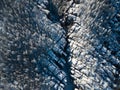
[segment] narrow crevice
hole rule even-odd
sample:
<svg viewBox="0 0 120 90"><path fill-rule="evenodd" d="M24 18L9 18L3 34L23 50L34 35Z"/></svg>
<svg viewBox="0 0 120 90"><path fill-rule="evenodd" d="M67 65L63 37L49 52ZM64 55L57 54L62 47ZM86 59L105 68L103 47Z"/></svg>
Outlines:
<svg viewBox="0 0 120 90"><path fill-rule="evenodd" d="M53 4L52 0L48 0L49 2L47 6L47 8L50 12L47 17L49 18L47 19L49 19L54 23L58 22L58 24L59 22L62 28L63 26L63 30L64 29L66 33L65 32L66 39L65 37L66 43L66 44L63 51L67 54L66 56L64 55L61 56L60 54L60 58L61 57L65 60L66 64L65 62L64 67L62 67L62 69L66 74L67 82L65 86L64 90L74 90L76 86L75 86L73 81L75 80L71 77L71 63L69 61L70 51L70 47L68 39L69 38L68 33L68 26L72 24L71 23L73 23L73 19L69 17L64 18L64 14L63 16L61 16L58 14L58 10L56 6ZM60 68L61 66L62 65L58 65L60 64L56 62L56 66L57 64ZM57 55L59 58L59 55L54 52L56 56ZM63 21L65 22L61 22L61 20ZM72 22L69 23L70 20Z"/></svg>
<svg viewBox="0 0 120 90"><path fill-rule="evenodd" d="M66 43L67 41L65 48L64 47L64 52L66 52L67 56L65 57L64 58L66 62L64 70L67 74L68 75L67 78L68 82L65 88L65 90L73 90L77 87L74 83L74 78L70 75L72 75L71 72L71 68L70 68L71 66L71 62L69 61L70 53L70 42L68 41L69 37L68 32L69 28L68 27L72 25L73 25L73 21L74 21L72 17L66 16L67 17L62 19L65 19L63 21L65 22L61 23L61 25L66 32L66 36L65 34L66 38Z"/></svg>
<svg viewBox="0 0 120 90"><path fill-rule="evenodd" d="M64 61L67 61L65 65L64 71L67 73L67 84L65 88L65 90L74 90L75 86L76 87L73 81L75 80L71 77L71 71L70 66L71 68L71 63L67 60L69 60L70 53L69 49L70 49L68 38L69 38L67 34L66 36L66 39L67 43L64 49L64 51L65 51L67 55L64 59L66 60ZM67 32L68 30L64 28Z"/></svg>

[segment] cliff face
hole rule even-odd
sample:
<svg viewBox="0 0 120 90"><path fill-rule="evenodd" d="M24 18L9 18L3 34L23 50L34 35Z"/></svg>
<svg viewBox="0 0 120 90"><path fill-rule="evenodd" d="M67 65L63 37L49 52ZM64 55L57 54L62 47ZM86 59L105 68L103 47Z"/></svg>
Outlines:
<svg viewBox="0 0 120 90"><path fill-rule="evenodd" d="M120 86L120 9L120 0L58 0L5 0L1 0L0 5L0 89L5 90L67 90L117 90Z"/></svg>

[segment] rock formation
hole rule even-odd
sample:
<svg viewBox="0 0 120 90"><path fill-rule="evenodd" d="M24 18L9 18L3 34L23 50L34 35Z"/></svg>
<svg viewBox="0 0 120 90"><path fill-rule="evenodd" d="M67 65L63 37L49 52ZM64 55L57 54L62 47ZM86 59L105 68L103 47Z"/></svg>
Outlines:
<svg viewBox="0 0 120 90"><path fill-rule="evenodd" d="M1 0L0 3L0 90L119 90L120 88L120 0Z"/></svg>

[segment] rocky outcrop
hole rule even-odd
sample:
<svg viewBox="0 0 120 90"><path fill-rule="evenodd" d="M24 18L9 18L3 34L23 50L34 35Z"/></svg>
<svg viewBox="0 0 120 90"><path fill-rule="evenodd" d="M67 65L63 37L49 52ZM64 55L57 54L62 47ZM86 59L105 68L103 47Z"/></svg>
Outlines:
<svg viewBox="0 0 120 90"><path fill-rule="evenodd" d="M0 5L1 6L0 11L0 89L5 90L67 90L110 90L119 89L120 85L120 39L120 14L119 10L120 6L120 0L58 0L5 0L1 0Z"/></svg>
<svg viewBox="0 0 120 90"><path fill-rule="evenodd" d="M90 0L92 1L84 0L70 0L64 4L65 9L61 9L64 15L65 21L65 27L67 27L68 31L68 40L70 43L70 54L69 61L71 61L71 75L74 79L74 84L76 85L76 89L89 90L93 89L94 90L111 90L116 87L119 87L118 84L120 76L119 77L120 59L119 53L120 47L119 40L117 39L119 36L119 24L120 24L118 16L119 14L118 10L120 2L118 1L106 0L108 1L100 1ZM60 5L63 5L64 1L63 3Z"/></svg>

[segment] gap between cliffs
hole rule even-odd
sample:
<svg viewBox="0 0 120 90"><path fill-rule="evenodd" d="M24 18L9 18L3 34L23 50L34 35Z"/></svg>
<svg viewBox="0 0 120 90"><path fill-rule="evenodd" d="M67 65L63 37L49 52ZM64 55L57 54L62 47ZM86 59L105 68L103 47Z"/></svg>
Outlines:
<svg viewBox="0 0 120 90"><path fill-rule="evenodd" d="M70 47L68 39L69 39L68 32L68 27L66 27L70 24L66 22L68 21L67 20L68 18L65 19L64 16L65 18L64 13L60 16L58 13L58 8L54 5L52 0L48 0L47 10L48 9L50 11L48 15L47 14L48 19L49 19L54 23L60 23L61 27L63 27L63 29L64 29L66 33L65 32L66 39L65 37L66 43L66 44L63 51L66 53L66 56L63 55L63 57L66 63L65 64L63 68L61 69L66 73L67 79L67 84L65 86L64 90L74 90L76 86L75 85L73 81L75 80L71 77L71 62L69 61L70 51Z"/></svg>

